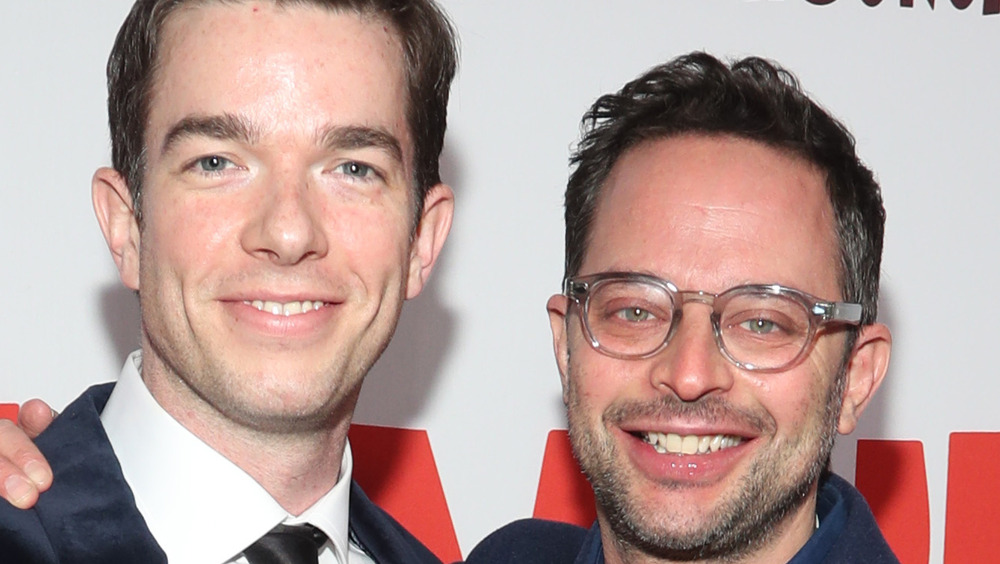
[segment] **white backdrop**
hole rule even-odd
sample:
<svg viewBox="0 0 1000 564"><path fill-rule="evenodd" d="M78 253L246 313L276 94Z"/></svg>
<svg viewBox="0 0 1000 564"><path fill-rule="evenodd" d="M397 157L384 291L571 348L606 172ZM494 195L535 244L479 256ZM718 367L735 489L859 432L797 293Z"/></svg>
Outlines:
<svg viewBox="0 0 1000 564"><path fill-rule="evenodd" d="M857 136L860 153L881 178L888 215L881 318L893 328L895 344L889 379L855 435L842 440L835 455L835 469L851 478L856 438L919 439L925 446L931 508L931 563L942 560L948 436L951 431L999 429L997 363L1000 287L997 167L1000 144L1000 15L983 15L985 0L926 1L830 0L823 7L804 0L587 0L479 2L444 0L462 38L462 68L454 89L443 174L457 192L457 218L441 264L426 293L408 305L395 340L367 382L356 421L428 430L463 553L497 525L531 514L547 431L565 426L543 303L558 288L562 270L562 193L567 175L567 157L583 110L596 98L664 59L698 48L729 57L756 54L774 58L797 73L808 91L847 123ZM0 292L7 297L0 320L0 402L19 402L37 395L62 408L88 384L114 378L127 351L137 346L137 309L134 298L120 286L90 208L89 187L92 170L108 161L103 63L131 0L0 3L0 154L2 265Z"/></svg>

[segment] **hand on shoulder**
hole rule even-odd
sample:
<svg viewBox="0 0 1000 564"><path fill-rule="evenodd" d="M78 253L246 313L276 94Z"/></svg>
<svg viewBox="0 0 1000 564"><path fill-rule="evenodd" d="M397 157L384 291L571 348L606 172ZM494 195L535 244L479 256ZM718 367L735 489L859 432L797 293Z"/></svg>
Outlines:
<svg viewBox="0 0 1000 564"><path fill-rule="evenodd" d="M20 408L17 425L7 420L0 420L0 496L16 507L26 509L34 506L40 493L46 491L51 485L53 477L51 468L32 440L50 425L56 414L45 402L35 399L27 402Z"/></svg>

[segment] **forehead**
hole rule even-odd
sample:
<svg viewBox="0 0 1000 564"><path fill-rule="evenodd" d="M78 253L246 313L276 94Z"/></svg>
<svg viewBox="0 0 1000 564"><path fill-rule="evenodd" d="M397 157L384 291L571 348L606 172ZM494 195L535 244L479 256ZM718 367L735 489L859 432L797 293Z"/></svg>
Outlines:
<svg viewBox="0 0 1000 564"><path fill-rule="evenodd" d="M393 27L380 19L347 10L339 11L309 3L282 5L266 2L202 2L186 4L169 15L161 32L157 67L150 98L150 130L157 125L157 119L168 122L194 114L240 114L266 126L295 127L305 132L331 125L387 126L400 136L409 155L409 134L405 119L406 94L402 48Z"/></svg>
<svg viewBox="0 0 1000 564"><path fill-rule="evenodd" d="M802 158L757 142L729 136L686 135L645 142L627 151L617 162L605 182L595 216L581 273L619 270L648 272L671 280L683 288L717 292L744 283L782 283L820 296L839 295L837 276L839 262L833 216L822 172Z"/></svg>

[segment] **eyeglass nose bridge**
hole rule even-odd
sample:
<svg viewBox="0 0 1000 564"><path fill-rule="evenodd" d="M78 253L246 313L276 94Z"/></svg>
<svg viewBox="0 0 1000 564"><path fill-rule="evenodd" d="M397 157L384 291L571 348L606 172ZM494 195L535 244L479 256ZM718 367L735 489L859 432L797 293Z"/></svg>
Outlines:
<svg viewBox="0 0 1000 564"><path fill-rule="evenodd" d="M658 349L652 352L649 356L657 355L664 350L672 339L683 319L683 306L689 303L693 303L705 305L711 308L710 319L713 337L716 347L726 360L738 366L744 366L741 362L734 358L727 349L723 340L720 326L721 314L716 304L719 294L715 294L701 290L677 290L673 292L675 300L673 316L665 339Z"/></svg>
<svg viewBox="0 0 1000 564"><path fill-rule="evenodd" d="M700 290L679 290L674 293L677 299L676 308L681 309L686 304L690 302L700 303L715 308L715 301L719 295Z"/></svg>

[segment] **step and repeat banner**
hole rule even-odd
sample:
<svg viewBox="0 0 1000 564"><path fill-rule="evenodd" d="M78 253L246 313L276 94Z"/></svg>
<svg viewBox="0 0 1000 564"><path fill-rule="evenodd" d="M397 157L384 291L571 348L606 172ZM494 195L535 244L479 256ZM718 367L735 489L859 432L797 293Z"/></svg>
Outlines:
<svg viewBox="0 0 1000 564"><path fill-rule="evenodd" d="M581 114L594 100L656 64L697 48L725 57L757 55L775 59L797 74L807 90L855 133L860 153L881 181L888 216L880 318L892 328L895 342L888 379L854 435L841 438L834 455L834 469L863 488L905 562L961 562L996 551L1000 492L1000 356L1000 185L1000 0L507 0L503 2L442 1L461 35L462 65L452 96L442 176L456 191L457 209L451 237L428 289L406 305L395 339L366 381L352 434L372 476L391 468L416 468L405 488L387 486L386 502L434 519L427 533L441 555L458 558L498 525L535 514L582 519L554 489L573 490L557 471L565 461L563 406L544 304L559 289L562 272L562 195ZM90 207L90 175L109 161L103 65L130 0L0 3L0 160L3 311L0 324L0 403L16 404L40 396L60 409L89 384L115 379L125 355L139 344L136 297L121 286ZM417 503L407 496L422 489L433 501Z"/></svg>

